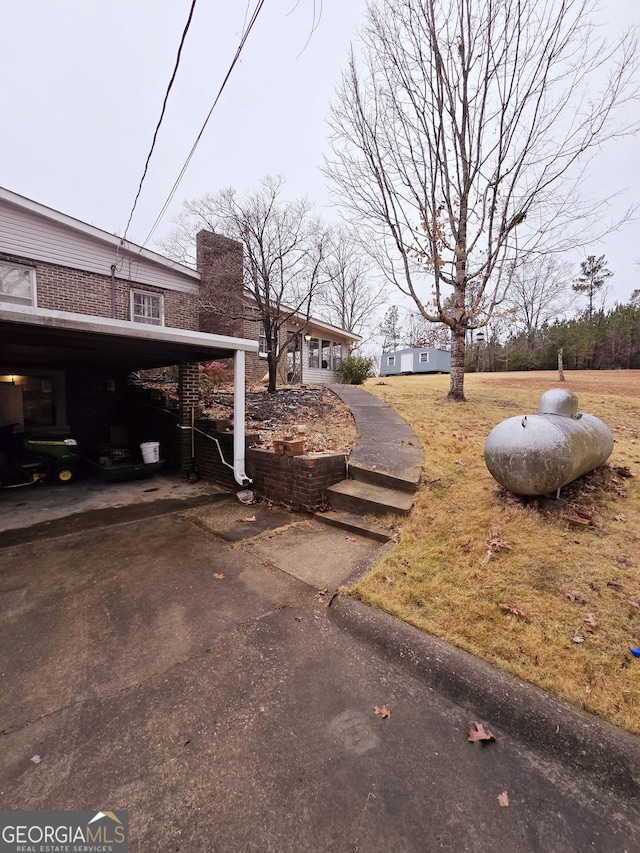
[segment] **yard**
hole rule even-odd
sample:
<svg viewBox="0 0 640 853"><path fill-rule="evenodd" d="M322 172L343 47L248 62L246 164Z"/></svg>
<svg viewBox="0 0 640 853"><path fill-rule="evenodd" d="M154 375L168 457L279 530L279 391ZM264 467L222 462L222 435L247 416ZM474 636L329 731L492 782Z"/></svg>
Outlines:
<svg viewBox="0 0 640 853"><path fill-rule="evenodd" d="M640 374L636 371L569 372L561 387L554 372L467 375L465 404L445 403L449 376L411 376L369 380L365 388L386 401L410 423L426 451L423 475L412 515L402 523L397 547L349 592L411 623L631 731L640 733L640 661L629 652L640 643ZM498 488L483 462L484 439L495 424L513 415L535 413L541 393L552 387L571 388L578 396L580 410L601 418L614 433L615 448L607 466L562 490L561 497L569 502L559 512L533 500L524 502Z"/></svg>

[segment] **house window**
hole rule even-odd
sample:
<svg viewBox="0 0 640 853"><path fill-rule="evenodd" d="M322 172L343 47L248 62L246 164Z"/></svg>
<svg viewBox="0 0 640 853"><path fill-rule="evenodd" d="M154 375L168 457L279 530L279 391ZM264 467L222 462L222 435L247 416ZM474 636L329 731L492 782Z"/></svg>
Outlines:
<svg viewBox="0 0 640 853"><path fill-rule="evenodd" d="M388 363L387 361L388 366L395 366L396 362L396 358L394 355L390 355L389 357L388 355Z"/></svg>
<svg viewBox="0 0 640 853"><path fill-rule="evenodd" d="M419 362L422 363L428 363L429 361L429 353L427 352L421 352L419 356Z"/></svg>
<svg viewBox="0 0 640 853"><path fill-rule="evenodd" d="M327 340L322 340L322 356L321 367L324 369L331 369L331 342Z"/></svg>
<svg viewBox="0 0 640 853"><path fill-rule="evenodd" d="M320 343L319 339L311 338L308 344L308 364L309 368L319 368L319 351Z"/></svg>
<svg viewBox="0 0 640 853"><path fill-rule="evenodd" d="M144 291L131 291L131 311L132 321L142 323L154 325L164 325L164 309L163 298L161 294L152 293Z"/></svg>
<svg viewBox="0 0 640 853"><path fill-rule="evenodd" d="M260 356L266 357L267 353L267 340L264 322L260 320L259 325L259 334L258 338L259 346L259 352Z"/></svg>
<svg viewBox="0 0 640 853"><path fill-rule="evenodd" d="M0 266L0 301L16 304L36 306L36 284L35 269L2 262Z"/></svg>
<svg viewBox="0 0 640 853"><path fill-rule="evenodd" d="M333 369L337 370L341 362L342 358L342 345L338 343L334 343L332 356L333 360Z"/></svg>

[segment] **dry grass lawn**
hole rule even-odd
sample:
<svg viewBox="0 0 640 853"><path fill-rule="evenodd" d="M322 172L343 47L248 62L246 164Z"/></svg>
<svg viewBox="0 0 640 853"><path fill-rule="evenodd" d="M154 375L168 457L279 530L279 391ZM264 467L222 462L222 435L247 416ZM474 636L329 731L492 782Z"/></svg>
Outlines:
<svg viewBox="0 0 640 853"><path fill-rule="evenodd" d="M415 625L631 731L640 733L640 662L629 651L640 642L640 371L567 372L564 385L551 372L468 375L464 382L468 403L446 403L449 376L394 377L369 381L365 388L389 403L410 423L426 451L423 475L412 515L403 522L397 547L350 592ZM561 496L570 501L562 512L547 512L534 501L524 505L508 493L496 494L497 485L483 464L484 439L495 424L513 415L536 412L541 393L552 387L570 388L578 395L580 410L601 418L612 430L616 444L608 465L564 489ZM621 476L627 467L634 477Z"/></svg>

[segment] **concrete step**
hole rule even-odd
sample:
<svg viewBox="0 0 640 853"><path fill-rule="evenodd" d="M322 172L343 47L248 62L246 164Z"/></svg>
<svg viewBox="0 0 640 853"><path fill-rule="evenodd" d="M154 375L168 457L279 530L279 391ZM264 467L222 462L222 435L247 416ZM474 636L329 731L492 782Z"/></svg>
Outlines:
<svg viewBox="0 0 640 853"><path fill-rule="evenodd" d="M413 496L404 492L354 480L345 480L328 488L328 500L332 509L339 510L362 516L369 514L379 516L390 514L408 515L413 505Z"/></svg>
<svg viewBox="0 0 640 853"><path fill-rule="evenodd" d="M389 541L393 536L393 532L387 528L382 527L374 523L365 521L361 516L345 512L334 510L330 510L325 512L319 512L314 514L315 519L325 524L336 527L355 534L383 543Z"/></svg>
<svg viewBox="0 0 640 853"><path fill-rule="evenodd" d="M416 466L411 468L387 470L381 466L364 464L354 461L349 461L349 478L365 483L411 494L415 493L420 477L421 469Z"/></svg>

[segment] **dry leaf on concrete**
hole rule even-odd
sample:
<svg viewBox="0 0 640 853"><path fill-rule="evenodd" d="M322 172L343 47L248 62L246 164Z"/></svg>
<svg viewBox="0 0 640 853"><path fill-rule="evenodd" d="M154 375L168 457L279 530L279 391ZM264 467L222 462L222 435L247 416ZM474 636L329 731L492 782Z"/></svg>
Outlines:
<svg viewBox="0 0 640 853"><path fill-rule="evenodd" d="M382 719L386 719L390 718L391 714L391 710L385 705L380 707L376 705L373 708L373 710L376 715L381 715Z"/></svg>
<svg viewBox="0 0 640 853"><path fill-rule="evenodd" d="M508 793L509 792L505 791L498 795L498 802L501 807L509 807L509 800Z"/></svg>
<svg viewBox="0 0 640 853"><path fill-rule="evenodd" d="M469 724L468 731L468 739L470 742L483 741L495 741L495 737L489 729L485 730L484 725L479 722L473 722Z"/></svg>

